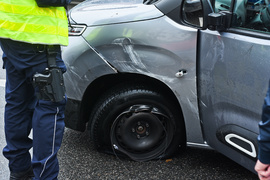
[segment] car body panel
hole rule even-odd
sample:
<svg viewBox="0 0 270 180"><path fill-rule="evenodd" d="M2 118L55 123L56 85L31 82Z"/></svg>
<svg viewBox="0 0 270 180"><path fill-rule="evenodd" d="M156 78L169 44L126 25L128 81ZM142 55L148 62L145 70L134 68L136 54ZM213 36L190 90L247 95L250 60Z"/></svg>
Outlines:
<svg viewBox="0 0 270 180"><path fill-rule="evenodd" d="M201 134L200 122L198 114L196 86L196 58L197 30L192 29L178 24L165 16L160 18L151 20L128 23L116 24L112 26L108 25L88 28L83 35L89 44L99 52L114 67L120 72L137 73L146 75L159 80L166 84L175 94L181 104L182 109L184 113L187 128L192 128L193 130L187 133L187 140L196 143L204 143ZM183 78L179 78L174 75L181 69L185 69L187 73ZM92 34L96 34L97 38L92 38ZM95 30L99 34L93 33ZM165 26L160 27L161 23ZM177 40L182 39L182 41Z"/></svg>
<svg viewBox="0 0 270 180"><path fill-rule="evenodd" d="M227 32L221 33L207 30L201 32L200 55L198 80L200 108L200 112L203 124L206 140L209 145L221 152L230 156L236 161L240 162L243 156L236 153L237 149L233 149L229 148L216 137L219 130L229 125L236 127L241 127L245 133L241 134L242 137L246 137L255 144L257 143L257 136L259 133L258 122L261 116L262 104L268 87L270 60L265 56L270 49L270 45L269 40L265 40L260 38L255 38ZM250 159L251 168L254 164L254 160L257 154L257 149L254 149L254 159L246 154ZM231 129L229 133L237 134L241 132L235 132ZM235 53L231 53L233 48Z"/></svg>
<svg viewBox="0 0 270 180"><path fill-rule="evenodd" d="M68 98L73 99L80 101L82 100L84 92L91 82L98 77L108 74L115 73L115 71L96 53L94 49L89 46L82 37L70 37L69 40L70 42L68 47L62 47L63 55L63 59L65 59L65 64L69 73L64 73L65 81L66 91ZM74 54L74 49L76 50ZM88 58L91 57L91 59Z"/></svg>
<svg viewBox="0 0 270 180"><path fill-rule="evenodd" d="M160 11L158 11L154 5L134 4L126 3L128 4L121 4L123 3L115 4L93 4L87 1L80 4L71 10L70 16L73 21L78 22L82 22L87 25L90 26L100 25L111 24L136 21L141 21L149 19L157 18L163 15ZM92 16L90 15L89 17L89 12L91 12Z"/></svg>
<svg viewBox="0 0 270 180"><path fill-rule="evenodd" d="M103 56L105 60L120 72L137 73L143 74L161 81L172 89L179 101L181 105L186 120L187 118L186 127L194 130L187 132L187 141L194 143L203 143L201 128L198 112L197 100L196 73L196 58L197 30L177 24L169 18L160 14L160 11L155 8L159 18L150 19L146 21L141 19L135 22L129 22L103 26L101 25L88 27L84 33L83 36L90 46ZM80 66L80 77L77 72L69 73L68 79L72 79L70 84L67 89L71 89L72 81L77 83L75 87L80 87L80 90L75 93L67 93L70 99L82 100L84 90L87 86L93 79L85 79L86 75L81 72L87 72L90 66ZM111 69L103 70L100 65L96 67L91 67L91 71L102 72L103 74L96 73L92 78L97 78L105 74L114 73ZM181 69L185 69L187 73L184 78L179 78L174 75ZM89 56L84 56L85 60L80 57L75 61L80 62L87 62ZM69 52L69 48L75 48L70 45L66 51ZM70 55L67 54L67 61L69 62ZM74 44L73 39L70 39L70 44ZM73 68L71 66L67 63L68 68ZM173 89L179 89L179 91L174 91ZM161 28L160 24L165 24ZM105 63L100 59L100 63ZM168 30L172 33L167 34ZM81 49L79 45L77 47Z"/></svg>

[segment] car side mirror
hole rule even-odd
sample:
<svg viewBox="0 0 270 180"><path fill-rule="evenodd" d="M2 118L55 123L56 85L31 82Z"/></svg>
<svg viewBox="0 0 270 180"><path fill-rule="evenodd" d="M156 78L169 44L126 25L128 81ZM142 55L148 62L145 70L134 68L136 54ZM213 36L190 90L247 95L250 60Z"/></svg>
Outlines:
<svg viewBox="0 0 270 180"><path fill-rule="evenodd" d="M194 27L198 29L207 29L208 25L208 14L213 13L213 9L211 4L209 0L184 0L183 3L182 7L182 11L183 19L184 23L190 26Z"/></svg>

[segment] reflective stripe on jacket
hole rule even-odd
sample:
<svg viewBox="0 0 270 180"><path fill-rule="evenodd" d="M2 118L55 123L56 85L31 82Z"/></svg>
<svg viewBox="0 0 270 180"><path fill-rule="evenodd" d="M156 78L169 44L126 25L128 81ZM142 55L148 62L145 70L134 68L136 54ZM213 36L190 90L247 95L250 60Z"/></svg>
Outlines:
<svg viewBox="0 0 270 180"><path fill-rule="evenodd" d="M5 38L9 38L14 40L36 44L51 44L68 45L68 25L67 20L66 11L64 7L50 7L42 8L38 7L35 0L0 0L0 37Z"/></svg>

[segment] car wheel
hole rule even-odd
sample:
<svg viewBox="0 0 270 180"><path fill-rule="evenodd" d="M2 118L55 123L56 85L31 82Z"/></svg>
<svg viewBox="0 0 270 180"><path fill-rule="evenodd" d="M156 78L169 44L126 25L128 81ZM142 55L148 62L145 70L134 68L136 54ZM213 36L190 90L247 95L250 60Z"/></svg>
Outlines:
<svg viewBox="0 0 270 180"><path fill-rule="evenodd" d="M185 135L183 121L180 113L172 101L168 98L164 96L159 92L150 87L142 85L137 86L133 85L122 85L109 91L97 104L90 118L91 122L90 127L90 134L94 141L96 147L100 150L106 152L120 152L128 156L135 161L146 161L154 159L167 158L173 154L184 143Z"/></svg>

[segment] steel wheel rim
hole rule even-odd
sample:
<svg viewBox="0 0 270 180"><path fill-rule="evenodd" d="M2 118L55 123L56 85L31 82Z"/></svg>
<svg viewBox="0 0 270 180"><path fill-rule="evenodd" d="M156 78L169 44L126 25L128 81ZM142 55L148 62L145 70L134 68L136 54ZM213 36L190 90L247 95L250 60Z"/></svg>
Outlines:
<svg viewBox="0 0 270 180"><path fill-rule="evenodd" d="M168 129L172 129L171 120L165 114L158 109L158 108L146 105L133 105L126 111L120 114L115 120L111 128L111 141L113 148L127 155L132 159L138 161L146 161L154 158L163 154L167 148L171 141L173 136L172 131L168 132Z"/></svg>

